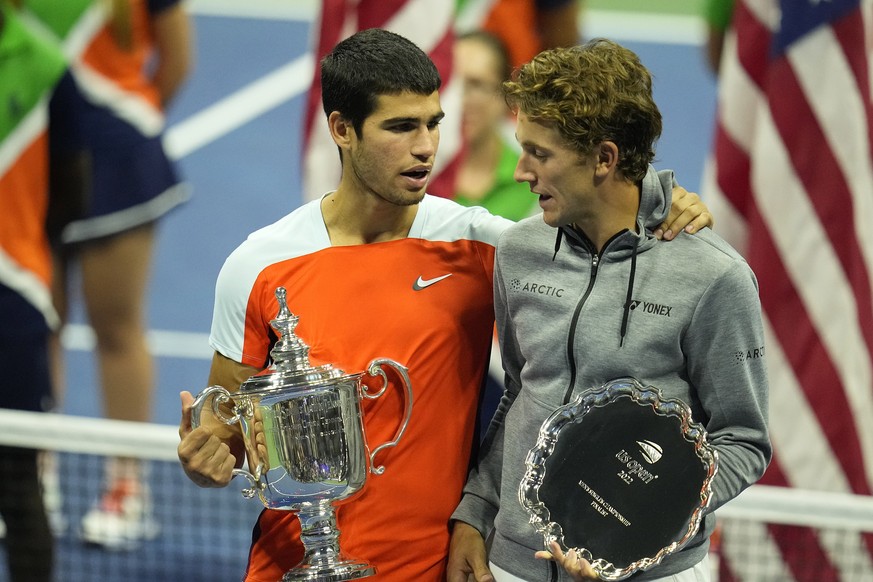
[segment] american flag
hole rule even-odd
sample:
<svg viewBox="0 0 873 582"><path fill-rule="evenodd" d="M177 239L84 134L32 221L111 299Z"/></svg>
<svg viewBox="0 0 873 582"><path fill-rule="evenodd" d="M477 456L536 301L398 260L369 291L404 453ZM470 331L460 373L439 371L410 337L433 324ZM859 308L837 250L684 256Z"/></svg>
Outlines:
<svg viewBox="0 0 873 582"><path fill-rule="evenodd" d="M775 455L762 484L866 495L873 489L873 211L873 104L871 100L873 69L873 0L737 0L732 28L727 36L722 63L713 162L703 192L718 221L716 229L747 257L758 278L765 317L771 393L770 418ZM801 528L773 526L761 530L755 543L779 563L780 573L774 579L791 581L873 580L873 535L856 535L840 542ZM742 548L726 538L723 542L722 580L759 580Z"/></svg>
<svg viewBox="0 0 873 582"><path fill-rule="evenodd" d="M317 63L339 42L357 31L372 28L382 28L399 34L414 42L428 54L436 65L442 78L441 103L446 116L440 127L441 138L433 174L428 187L428 193L448 197L452 197L456 163L461 151L460 121L461 87L451 78L455 0L322 0L320 13L315 25L317 32L313 49ZM308 95L305 122L304 151L304 200L310 200L318 198L338 185L340 176L340 166L337 149L330 137L321 104L321 91L318 66L316 66L312 87Z"/></svg>

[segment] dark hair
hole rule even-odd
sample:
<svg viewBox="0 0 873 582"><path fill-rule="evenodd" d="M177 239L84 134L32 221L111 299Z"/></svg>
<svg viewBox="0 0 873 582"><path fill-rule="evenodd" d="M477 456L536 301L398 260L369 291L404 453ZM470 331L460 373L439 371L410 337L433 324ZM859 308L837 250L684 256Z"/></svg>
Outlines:
<svg viewBox="0 0 873 582"><path fill-rule="evenodd" d="M595 39L581 46L543 51L516 72L512 81L504 84L505 95L510 106L521 110L533 120L554 123L563 138L582 154L589 154L597 144L607 140L615 143L619 150L619 168L628 180L639 181L645 176L648 165L654 157L654 144L662 130L662 117L652 97L652 77L634 52L614 42L604 39Z"/></svg>
<svg viewBox="0 0 873 582"><path fill-rule="evenodd" d="M505 44L501 38L494 34L485 30L474 30L462 34L456 37L456 43L462 41L471 40L480 42L490 49L497 58L500 69L499 73L501 80L508 80L512 72L512 64L509 52Z"/></svg>
<svg viewBox="0 0 873 582"><path fill-rule="evenodd" d="M336 110L350 122L360 136L364 121L375 109L377 98L381 95L395 95L405 91L428 96L441 87L441 79L434 63L418 46L400 35L381 29L368 29L359 32L340 42L321 62L322 103L326 116Z"/></svg>

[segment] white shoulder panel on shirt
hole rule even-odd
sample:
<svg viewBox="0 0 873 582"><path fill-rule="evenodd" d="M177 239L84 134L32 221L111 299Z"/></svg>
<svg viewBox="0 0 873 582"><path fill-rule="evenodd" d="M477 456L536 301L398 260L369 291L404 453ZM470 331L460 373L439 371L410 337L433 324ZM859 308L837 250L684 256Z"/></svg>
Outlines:
<svg viewBox="0 0 873 582"><path fill-rule="evenodd" d="M424 199L409 234L410 237L436 241L474 240L496 246L499 235L514 223L510 220L493 215L482 207L466 207L448 199L427 195Z"/></svg>

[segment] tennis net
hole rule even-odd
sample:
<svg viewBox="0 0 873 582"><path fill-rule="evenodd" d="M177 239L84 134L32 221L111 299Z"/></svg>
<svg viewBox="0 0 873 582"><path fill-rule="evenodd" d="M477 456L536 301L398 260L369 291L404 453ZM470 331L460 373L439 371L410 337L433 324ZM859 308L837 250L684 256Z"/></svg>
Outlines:
<svg viewBox="0 0 873 582"><path fill-rule="evenodd" d="M0 446L28 448L51 452L57 469L59 504L51 520L55 540L53 576L57 582L147 582L205 581L213 582L241 580L245 569L252 528L262 507L257 501L244 499L239 492L247 483L235 481L224 489L202 489L190 482L181 469L176 454L178 427L52 414L0 410ZM102 546L86 543L81 539L79 523L101 494L105 459L111 456L140 459L152 502L152 518L157 526L155 534L125 550L109 550ZM8 582L6 543L0 543L0 582Z"/></svg>
<svg viewBox="0 0 873 582"><path fill-rule="evenodd" d="M873 497L757 485L750 488L717 512L719 528L713 540L712 559L719 574L712 579L722 582L744 581L759 582L870 582L873 578Z"/></svg>
<svg viewBox="0 0 873 582"><path fill-rule="evenodd" d="M258 501L244 499L239 491L248 484L237 479L224 489L200 489L183 475L176 456L177 427L61 415L0 410L0 446L38 449L52 452L57 460L62 514L55 521L54 581L60 582L182 582L221 582L242 579L253 526L262 507ZM814 581L873 582L873 497L799 490L755 485L717 512L719 527L712 543L713 582L810 582ZM109 456L138 458L147 466L147 481L151 494L159 534L128 551L112 551L82 542L77 526L101 492L104 460ZM0 582L7 582L5 544L0 543Z"/></svg>

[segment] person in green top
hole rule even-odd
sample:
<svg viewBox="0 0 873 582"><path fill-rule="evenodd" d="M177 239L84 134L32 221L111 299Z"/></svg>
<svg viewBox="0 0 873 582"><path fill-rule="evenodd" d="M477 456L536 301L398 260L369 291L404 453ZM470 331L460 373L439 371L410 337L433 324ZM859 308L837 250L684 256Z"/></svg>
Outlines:
<svg viewBox="0 0 873 582"><path fill-rule="evenodd" d="M454 65L463 87L463 102L462 131L466 148L458 169L455 200L465 206L483 206L492 213L517 222L539 210L526 184L516 182L513 176L520 152L511 137L509 110L502 97L501 85L510 75L509 57L505 47L500 39L486 31L473 31L456 38Z"/></svg>
<svg viewBox="0 0 873 582"><path fill-rule="evenodd" d="M708 31L706 49L707 62L711 71L717 76L719 70L725 34L731 23L734 6L733 0L706 0L704 7L704 18L707 24Z"/></svg>

